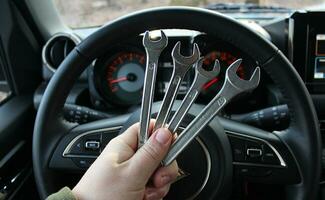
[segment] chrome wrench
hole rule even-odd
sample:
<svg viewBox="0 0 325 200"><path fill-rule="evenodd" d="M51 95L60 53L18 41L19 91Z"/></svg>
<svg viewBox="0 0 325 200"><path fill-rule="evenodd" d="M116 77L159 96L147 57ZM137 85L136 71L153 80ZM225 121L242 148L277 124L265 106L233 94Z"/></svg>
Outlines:
<svg viewBox="0 0 325 200"><path fill-rule="evenodd" d="M166 92L156 119L154 130L156 130L159 128L164 127L170 113L172 106L177 94L179 86L180 86L182 80L187 72L198 60L200 56L200 54L199 49L197 44L194 44L193 51L192 55L187 57L181 55L180 51L180 47L181 43L177 42L172 51L173 64L174 68L173 67L173 72L168 88Z"/></svg>
<svg viewBox="0 0 325 200"><path fill-rule="evenodd" d="M199 61L197 63L195 67L195 76L192 84L189 90L183 100L179 108L178 108L170 122L168 124L168 128L172 133L176 132L181 122L194 102L198 96L204 84L213 78L215 78L220 72L220 65L218 60L216 60L213 69L210 71L205 70L202 66L204 58L202 56Z"/></svg>
<svg viewBox="0 0 325 200"><path fill-rule="evenodd" d="M144 84L142 100L140 120L140 131L138 137L138 148L140 148L147 140L149 136L149 127L151 115L151 109L154 96L155 85L155 81L157 72L159 56L168 43L168 39L162 30L161 33L161 38L157 41L151 40L149 35L149 31L146 31L143 38L143 45L145 49L147 58L146 63L146 69L144 81Z"/></svg>
<svg viewBox="0 0 325 200"><path fill-rule="evenodd" d="M244 80L237 76L236 72L241 62L241 58L232 63L230 67L227 69L226 74L225 81L222 88L219 92L211 101L201 112L185 129L176 139L166 156L162 163L164 166L171 164L176 158L184 149L200 132L217 114L225 105L229 103L231 99L241 93L255 89L258 85L260 80L260 69L258 66L249 80Z"/></svg>

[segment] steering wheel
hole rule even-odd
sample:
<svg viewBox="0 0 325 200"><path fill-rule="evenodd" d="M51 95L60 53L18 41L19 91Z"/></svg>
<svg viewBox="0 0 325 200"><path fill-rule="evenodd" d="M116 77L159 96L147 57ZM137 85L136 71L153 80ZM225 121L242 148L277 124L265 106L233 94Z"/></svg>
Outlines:
<svg viewBox="0 0 325 200"><path fill-rule="evenodd" d="M225 198L231 187L232 180L240 177L253 181L264 183L275 183L285 185L286 198L290 200L302 200L313 199L317 193L320 173L320 158L321 142L316 113L307 90L295 69L281 52L273 45L243 25L228 17L205 9L180 7L150 9L134 13L111 22L92 34L78 45L63 62L50 81L40 104L35 123L33 139L33 163L35 177L38 189L42 198L57 190L62 181L67 169L77 169L76 158L79 165L87 165L97 156L87 157L81 162L82 155L78 157L73 157L71 146L86 136L109 140L120 131L139 119L139 112L135 112L132 116L124 115L81 125L67 122L63 117L63 105L74 83L82 72L95 59L104 54L107 48L122 41L123 39L138 35L147 30L179 28L200 31L231 44L250 56L273 81L280 90L289 109L290 117L290 125L286 130L277 132L269 132L247 125L219 117L215 119L205 128L197 139L185 151L182 158L179 157L180 167L191 172L182 179L185 183L173 186L169 198L199 198L210 199L218 197ZM252 146L252 153L257 149L264 154L261 161L255 162L253 156L247 161L241 154L241 149ZM194 105L189 117L193 117L202 109L202 105ZM153 107L153 114L157 113L158 101ZM172 193L175 186L179 194ZM186 179L191 180L191 184L186 183ZM181 125L186 126L188 120ZM193 196L179 196L190 194ZM184 189L183 184L189 187ZM193 154L196 160L193 162Z"/></svg>

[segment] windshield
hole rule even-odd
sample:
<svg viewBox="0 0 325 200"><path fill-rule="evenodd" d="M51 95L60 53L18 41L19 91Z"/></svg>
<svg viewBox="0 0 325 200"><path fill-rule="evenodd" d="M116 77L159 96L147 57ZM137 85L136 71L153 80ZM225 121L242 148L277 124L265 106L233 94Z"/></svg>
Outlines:
<svg viewBox="0 0 325 200"><path fill-rule="evenodd" d="M64 22L70 27L75 28L99 26L104 24L111 20L121 16L138 10L160 6L187 6L204 7L220 11L221 10L228 10L227 7L230 5L233 12L233 5L255 5L254 9L257 9L256 5L261 6L268 6L268 10L274 9L279 7L283 8L298 9L314 7L315 8L320 8L325 5L325 0L226 0L228 1L222 0L67 0L53 0ZM242 9L238 9L238 13L242 11Z"/></svg>

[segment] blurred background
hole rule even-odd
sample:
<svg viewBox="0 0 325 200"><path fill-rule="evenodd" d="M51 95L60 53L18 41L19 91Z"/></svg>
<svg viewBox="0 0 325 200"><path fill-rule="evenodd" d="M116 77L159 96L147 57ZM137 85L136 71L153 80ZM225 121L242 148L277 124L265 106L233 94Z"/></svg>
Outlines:
<svg viewBox="0 0 325 200"><path fill-rule="evenodd" d="M254 4L266 6L274 6L295 9L302 9L308 7L323 7L325 0L225 0L155 0L53 0L57 8L63 19L70 27L74 28L99 26L104 24L111 20L134 11L159 6L171 6L180 5L185 6L206 7L212 4L218 4L222 3L229 4Z"/></svg>

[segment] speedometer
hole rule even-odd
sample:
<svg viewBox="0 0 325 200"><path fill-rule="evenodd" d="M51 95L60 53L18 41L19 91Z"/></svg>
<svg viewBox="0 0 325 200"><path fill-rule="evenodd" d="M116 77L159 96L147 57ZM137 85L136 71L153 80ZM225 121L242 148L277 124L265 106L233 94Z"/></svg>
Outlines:
<svg viewBox="0 0 325 200"><path fill-rule="evenodd" d="M229 52L227 51L222 51L214 50L205 55L204 59L203 66L205 69L210 70L212 69L215 61L217 59L219 60L221 69L219 75L208 82L203 86L202 93L203 97L209 99L213 97L221 88L223 84L225 77L225 73L227 69L234 61L238 59L238 58ZM243 64L241 64L237 71L237 74L242 78L244 78L244 73Z"/></svg>
<svg viewBox="0 0 325 200"><path fill-rule="evenodd" d="M142 91L144 79L145 67L145 57L144 53L134 52L120 52L109 59L103 64L105 65L102 72L104 75L103 79L106 80L102 84L106 98L111 103L119 105L126 106L137 104L141 102L142 95Z"/></svg>

